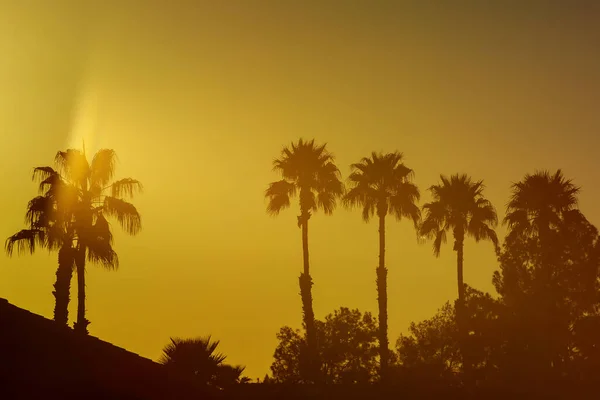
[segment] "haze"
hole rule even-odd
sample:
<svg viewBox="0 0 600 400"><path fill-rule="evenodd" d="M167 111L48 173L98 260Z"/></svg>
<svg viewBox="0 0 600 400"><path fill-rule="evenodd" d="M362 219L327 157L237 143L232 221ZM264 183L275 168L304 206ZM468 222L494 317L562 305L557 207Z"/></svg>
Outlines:
<svg viewBox="0 0 600 400"><path fill-rule="evenodd" d="M170 336L214 335L230 362L246 364L248 377L264 376L271 362L279 327L301 325L298 279L302 264L297 204L277 218L267 216L263 194L268 183L277 179L270 166L282 147L301 137L327 142L346 178L350 164L373 151L402 151L424 196L420 204L429 200L426 190L442 174L462 172L486 181L486 195L503 215L510 184L533 170L561 168L583 188L580 207L592 223L600 224L598 155L600 123L599 5L594 2L534 2L457 2L451 7L432 2L369 1L221 1L130 1L121 3L2 1L0 7L0 166L4 172L0 237L5 238L22 228L26 203L37 191L30 179L33 166L51 164L56 150L86 144L86 151L109 147L119 154L118 176L133 176L144 183L145 191L135 202L143 217L144 231L134 239L114 230L122 267L116 273L88 267L88 311L91 334L155 360ZM362 222L359 213L339 208L331 218L318 213L311 221L310 250L315 315L319 319L342 305L376 313L377 224ZM412 224L388 221L389 317L391 345L411 322L430 317L444 302L456 298L455 254L447 244L438 260L432 256L430 243L418 245ZM0 259L0 295L18 306L51 318L56 255L39 252L34 255ZM465 281L477 289L494 292L489 278L498 265L491 244L466 242ZM71 319L77 302L71 301Z"/></svg>

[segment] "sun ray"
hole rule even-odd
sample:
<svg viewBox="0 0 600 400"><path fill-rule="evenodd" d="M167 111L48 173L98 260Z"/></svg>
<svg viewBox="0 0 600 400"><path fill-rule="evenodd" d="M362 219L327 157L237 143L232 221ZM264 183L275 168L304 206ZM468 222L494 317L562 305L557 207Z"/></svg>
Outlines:
<svg viewBox="0 0 600 400"><path fill-rule="evenodd" d="M97 141L98 113L98 102L97 93L89 82L84 82L81 88L75 103L75 108L71 125L71 129L69 133L68 147L72 148L85 150L88 154L93 154L96 150Z"/></svg>

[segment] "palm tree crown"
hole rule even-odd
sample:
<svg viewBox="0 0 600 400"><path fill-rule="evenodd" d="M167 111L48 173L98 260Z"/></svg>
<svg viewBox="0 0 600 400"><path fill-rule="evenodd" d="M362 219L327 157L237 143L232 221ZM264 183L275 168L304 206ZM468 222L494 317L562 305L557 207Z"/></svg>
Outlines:
<svg viewBox="0 0 600 400"><path fill-rule="evenodd" d="M219 387L224 387L236 383L243 383L249 380L241 375L246 367L240 366L235 366L224 363L226 356L216 352L216 350L220 342L211 340L211 336L186 339L175 338L171 338L171 342L164 347L162 356L158 362L180 374L193 376L201 382Z"/></svg>
<svg viewBox="0 0 600 400"><path fill-rule="evenodd" d="M223 354L215 352L220 341L212 341L210 336L186 339L171 338L171 343L167 344L163 350L163 355L159 361L161 364L168 365L175 369L185 372L189 372L194 374L198 374L202 371L211 371L223 363L226 357Z"/></svg>
<svg viewBox="0 0 600 400"><path fill-rule="evenodd" d="M340 179L340 173L334 162L333 155L326 150L326 145L315 145L314 140L306 141L300 139L297 144L293 142L290 147L285 147L280 158L273 161L274 170L280 173L283 179L270 184L264 195L269 199L267 210L270 214L276 215L282 210L290 206L290 199L299 192L301 211L307 213L321 209L327 214L331 214L335 208L337 198L343 194L343 185Z"/></svg>
<svg viewBox="0 0 600 400"><path fill-rule="evenodd" d="M497 225L498 220L495 208L483 195L484 186L482 181L473 182L469 176L455 174L449 178L441 174L441 184L433 185L429 189L433 197L433 201L424 205L425 218L420 228L421 235L434 239L433 245L434 255L439 256L441 248L441 244L446 242L446 231L453 231L455 238L455 251L456 249L456 241L462 240L467 233L477 241L484 240L491 240L497 250L498 246L498 238L493 228Z"/></svg>
<svg viewBox="0 0 600 400"><path fill-rule="evenodd" d="M504 222L512 232L527 234L539 235L540 230L556 228L564 216L569 212L576 209L578 204L577 197L580 190L572 181L565 178L559 168L553 175L546 171L537 172L532 175L528 174L523 180L512 185L512 195L507 206L507 213Z"/></svg>
<svg viewBox="0 0 600 400"><path fill-rule="evenodd" d="M141 229L141 217L134 205L125 200L143 189L141 183L134 179L128 178L112 181L115 169L116 155L113 150L105 149L98 151L89 164L84 153L77 150L70 149L63 152L58 152L55 158L56 169L49 167L39 167L34 169L34 178L40 179L40 192L44 193L44 197L52 199L54 209L63 210L60 215L66 216L67 225L72 231L77 245L83 245L87 251L87 259L92 262L99 263L108 268L118 268L118 257L112 247L112 235L107 217L115 217L127 234L136 235Z"/></svg>
<svg viewBox="0 0 600 400"><path fill-rule="evenodd" d="M403 154L398 152L388 153L383 155L373 152L370 158L364 158L358 163L350 165L353 171L349 177L350 189L344 197L345 202L349 207L361 206L363 219L367 221L376 213L385 215L390 212L399 220L403 217L410 218L417 227L420 217L420 211L416 203L421 198L418 188L411 180L414 174L412 170L402 163Z"/></svg>

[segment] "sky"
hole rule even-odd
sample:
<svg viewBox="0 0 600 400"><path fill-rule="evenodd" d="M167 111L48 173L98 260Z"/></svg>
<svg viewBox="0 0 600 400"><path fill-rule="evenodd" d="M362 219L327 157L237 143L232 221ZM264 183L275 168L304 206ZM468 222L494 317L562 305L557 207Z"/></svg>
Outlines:
<svg viewBox="0 0 600 400"><path fill-rule="evenodd" d="M302 267L301 233L296 224L297 203L276 218L267 215L264 192L269 182L280 179L271 168L282 147L301 137L328 144L345 179L350 164L375 151L402 151L423 194L422 204L430 199L427 189L443 174L466 173L485 182L487 195L503 218L511 183L538 169L561 169L581 187L580 207L592 222L600 225L600 171L597 152L600 147L600 27L600 4L592 1L333 1L123 1L119 2L3 0L0 4L0 164L2 174L0 233L2 239L23 228L26 202L38 193L30 175L34 166L51 164L56 151L85 144L87 153L110 147L118 153L117 177L136 177L146 190L134 200L143 218L143 233L129 238L114 222L115 246L122 264L116 273L90 264L87 274L87 305L90 334L155 360L171 336L187 337L212 334L231 363L246 365L246 374L253 378L267 374L277 342L275 335L283 325L301 327L301 304L297 279ZM377 224L363 222L359 212L339 208L330 217L318 213L311 218L309 243L315 315L319 319L341 306L377 313L375 275L378 253ZM432 316L445 302L456 299L456 267L451 242L436 259L429 244L419 244L410 221L387 221L387 252L390 341L392 345L409 324ZM40 253L0 258L0 298L51 319L57 254ZM492 292L491 275L498 267L491 244L465 242L465 282L478 289ZM71 301L70 320L75 317L75 301Z"/></svg>

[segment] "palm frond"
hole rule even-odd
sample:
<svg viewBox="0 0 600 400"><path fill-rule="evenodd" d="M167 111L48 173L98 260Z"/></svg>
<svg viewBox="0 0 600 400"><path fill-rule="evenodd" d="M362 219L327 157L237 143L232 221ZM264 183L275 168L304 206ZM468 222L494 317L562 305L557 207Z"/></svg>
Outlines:
<svg viewBox="0 0 600 400"><path fill-rule="evenodd" d="M112 197L121 198L126 197L131 198L137 193L143 192L143 185L137 180L130 178L124 178L114 182L110 185L111 189L111 193Z"/></svg>
<svg viewBox="0 0 600 400"><path fill-rule="evenodd" d="M336 207L336 200L337 196L330 192L326 191L322 191L317 194L317 207L323 210L326 215L331 215Z"/></svg>
<svg viewBox="0 0 600 400"><path fill-rule="evenodd" d="M420 225L421 217L421 209L413 202L403 202L403 199L398 200L393 196L390 200L390 209L397 220L401 220L403 217L411 220L418 233ZM398 203L395 202L398 201Z"/></svg>
<svg viewBox="0 0 600 400"><path fill-rule="evenodd" d="M100 211L95 217L92 226L88 226L77 233L81 243L84 243L88 251L87 256L89 261L94 263L101 264L104 268L113 270L118 268L119 264L118 257L112 246L113 241L113 237L111 232L109 223Z"/></svg>
<svg viewBox="0 0 600 400"><path fill-rule="evenodd" d="M99 212L100 213L96 213L93 223L91 231L92 231L94 235L108 241L110 243L112 243L112 234L110 228L110 224L105 217L103 213Z"/></svg>
<svg viewBox="0 0 600 400"><path fill-rule="evenodd" d="M41 181L39 184L38 191L41 194L46 194L51 195L54 193L58 193L62 188L65 184L62 178L59 174L55 174L49 176Z"/></svg>
<svg viewBox="0 0 600 400"><path fill-rule="evenodd" d="M59 250L63 245L71 246L72 242L72 236L69 236L68 232L65 228L64 224L55 222L48 227L44 227L45 235L45 246L48 250L53 251Z"/></svg>
<svg viewBox="0 0 600 400"><path fill-rule="evenodd" d="M141 220L141 216L134 205L126 201L110 196L105 196L102 208L102 212L108 216L115 217L125 232L131 235L135 235L140 232L142 227Z"/></svg>
<svg viewBox="0 0 600 400"><path fill-rule="evenodd" d="M433 250L435 257L439 257L440 255L441 249L441 245L445 243L446 243L447 239L446 230L444 229L439 229L435 234L435 238L433 242Z"/></svg>
<svg viewBox="0 0 600 400"><path fill-rule="evenodd" d="M42 167L35 167L32 174L32 180L35 182L40 182L45 180L53 176L59 176L59 173L49 166L44 166Z"/></svg>
<svg viewBox="0 0 600 400"><path fill-rule="evenodd" d="M358 184L353 186L350 190L348 190L343 198L343 202L346 207L351 208L364 206L368 202L374 202L378 200L378 194L377 190L373 188L366 184Z"/></svg>
<svg viewBox="0 0 600 400"><path fill-rule="evenodd" d="M417 186L410 182L401 179L395 186L393 194L388 199L388 207L391 213L399 220L403 217L411 219L416 228L419 224L421 217L421 212L419 208L416 204L420 198L420 193Z"/></svg>
<svg viewBox="0 0 600 400"><path fill-rule="evenodd" d="M86 241L87 255L88 261L96 264L100 264L103 268L110 270L116 270L119 266L119 261L117 253L114 250L109 240L99 237L94 237L93 240Z"/></svg>
<svg viewBox="0 0 600 400"><path fill-rule="evenodd" d="M272 215L277 215L282 210L290 206L290 200L296 193L296 185L284 179L282 180L271 183L265 192L265 196L269 201L267 208L267 212Z"/></svg>
<svg viewBox="0 0 600 400"><path fill-rule="evenodd" d="M38 196L29 201L25 218L25 223L29 226L48 226L53 216L51 216L52 212L53 212L54 202L52 199L46 196Z"/></svg>
<svg viewBox="0 0 600 400"><path fill-rule="evenodd" d="M159 361L162 365L172 366L183 372L193 374L197 374L202 370L211 369L213 373L215 368L222 364L227 357L220 353L215 353L220 341L212 341L210 334L209 336L186 339L176 338L171 338L171 343L167 344L163 349L163 354Z"/></svg>
<svg viewBox="0 0 600 400"><path fill-rule="evenodd" d="M420 235L426 237L433 238L437 235L437 231L441 229L445 224L448 214L447 210L445 206L440 200L424 204L423 206L423 210L425 213L425 218L420 227Z"/></svg>
<svg viewBox="0 0 600 400"><path fill-rule="evenodd" d="M113 178L115 170L115 165L117 157L115 151L111 149L100 149L93 157L91 165L90 180L91 186L97 185L100 186L105 186Z"/></svg>
<svg viewBox="0 0 600 400"><path fill-rule="evenodd" d="M65 151L58 151L55 157L55 163L57 166L60 173L69 181L79 184L88 178L90 170L89 165L85 156L81 151L74 149L68 149Z"/></svg>
<svg viewBox="0 0 600 400"><path fill-rule="evenodd" d="M316 184L317 200L317 207L322 209L326 214L331 215L336 207L337 203L337 199L344 195L344 186L339 177L340 173L336 166L332 163L327 163L319 171Z"/></svg>
<svg viewBox="0 0 600 400"><path fill-rule="evenodd" d="M496 251L499 251L499 240L495 231L495 230L486 224L480 223L481 224L469 226L469 230L468 231L471 236L478 242L482 240L490 240L493 244Z"/></svg>
<svg viewBox="0 0 600 400"><path fill-rule="evenodd" d="M37 247L44 247L46 243L46 235L43 229L24 229L9 237L5 243L5 250L8 256L12 256L16 247L17 253L20 254L28 252L33 255Z"/></svg>

